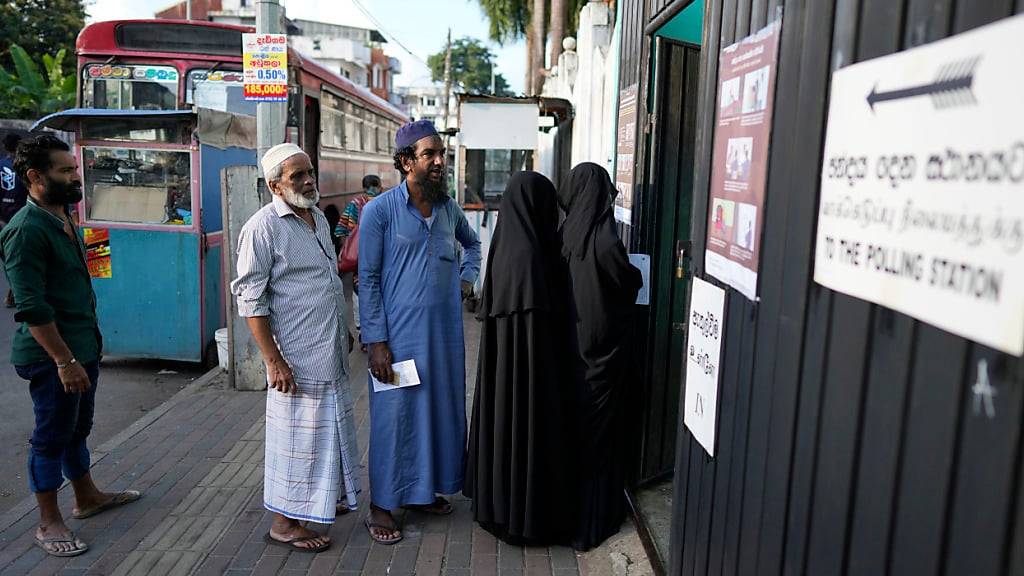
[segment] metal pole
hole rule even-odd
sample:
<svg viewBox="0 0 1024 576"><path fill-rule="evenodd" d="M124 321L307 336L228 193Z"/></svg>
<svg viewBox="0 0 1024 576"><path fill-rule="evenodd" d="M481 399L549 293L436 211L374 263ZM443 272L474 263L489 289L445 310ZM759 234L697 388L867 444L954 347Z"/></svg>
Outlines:
<svg viewBox="0 0 1024 576"><path fill-rule="evenodd" d="M185 1L186 7L186 20L191 20L192 18L192 0L187 0Z"/></svg>
<svg viewBox="0 0 1024 576"><path fill-rule="evenodd" d="M257 102L257 140L258 158L262 158L266 151L285 140L287 102ZM277 0L256 0L256 30L258 34L281 34L281 8ZM260 173L262 178L262 167Z"/></svg>
<svg viewBox="0 0 1024 576"><path fill-rule="evenodd" d="M448 29L446 55L445 59L444 78L445 87L444 102L444 130L447 130L449 126L449 118L450 98L452 81L451 74L451 28Z"/></svg>

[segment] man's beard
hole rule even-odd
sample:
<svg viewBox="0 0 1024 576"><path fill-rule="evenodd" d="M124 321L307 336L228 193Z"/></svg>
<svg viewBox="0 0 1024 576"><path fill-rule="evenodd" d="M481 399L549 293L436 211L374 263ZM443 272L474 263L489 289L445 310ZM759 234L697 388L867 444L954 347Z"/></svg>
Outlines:
<svg viewBox="0 0 1024 576"><path fill-rule="evenodd" d="M60 182L46 177L47 183L46 188L42 196L42 200L48 205L65 205L78 203L83 197L81 183L77 182Z"/></svg>
<svg viewBox="0 0 1024 576"><path fill-rule="evenodd" d="M428 172L428 177L423 179L421 183L423 194L425 199L432 204L438 204L448 198L448 190L446 178L442 178L436 181L431 180Z"/></svg>
<svg viewBox="0 0 1024 576"><path fill-rule="evenodd" d="M319 202L320 198L318 190L314 188L313 193L313 197L310 198L300 192L295 192L290 186L285 186L283 192L283 196L286 202L293 207L307 210L312 208Z"/></svg>

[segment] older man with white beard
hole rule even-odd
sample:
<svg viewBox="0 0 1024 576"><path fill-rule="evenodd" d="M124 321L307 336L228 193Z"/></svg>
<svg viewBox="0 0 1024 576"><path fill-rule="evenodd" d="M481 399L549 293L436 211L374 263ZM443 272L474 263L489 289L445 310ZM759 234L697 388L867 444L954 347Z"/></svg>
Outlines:
<svg viewBox="0 0 1024 576"><path fill-rule="evenodd" d="M325 215L315 206L319 198L311 159L294 143L272 147L260 161L274 200L254 215L242 229L238 249L238 278L231 284L241 315L246 318L265 362L269 387L266 412L266 440L264 505L275 515L266 542L304 552L321 552L330 546L329 538L303 526L300 521L332 523L336 514L356 509L358 461L351 395L344 352L347 346L344 297Z"/></svg>

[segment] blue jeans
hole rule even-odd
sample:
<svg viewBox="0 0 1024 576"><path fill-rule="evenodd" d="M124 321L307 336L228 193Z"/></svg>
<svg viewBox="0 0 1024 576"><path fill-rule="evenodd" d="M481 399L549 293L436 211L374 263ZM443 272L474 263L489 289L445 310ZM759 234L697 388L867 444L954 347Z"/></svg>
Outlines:
<svg viewBox="0 0 1024 576"><path fill-rule="evenodd" d="M28 461L28 474L30 489L35 493L56 491L63 482L62 475L69 480L76 480L88 473L90 466L90 456L85 442L92 428L99 368L97 362L83 365L92 385L87 392L70 394L65 391L59 377L56 365L51 361L33 364L15 367L20 377L29 381L35 417L35 427L31 440L31 448Z"/></svg>

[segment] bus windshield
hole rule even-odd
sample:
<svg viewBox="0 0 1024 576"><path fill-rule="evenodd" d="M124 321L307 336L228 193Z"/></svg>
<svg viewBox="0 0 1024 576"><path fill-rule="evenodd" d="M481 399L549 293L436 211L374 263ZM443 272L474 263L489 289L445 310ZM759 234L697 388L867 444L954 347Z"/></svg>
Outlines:
<svg viewBox="0 0 1024 576"><path fill-rule="evenodd" d="M227 71L198 69L190 71L187 78L186 93L186 102L198 107L209 108L221 111L256 116L256 102L244 100L243 85L243 76L241 71Z"/></svg>
<svg viewBox="0 0 1024 576"><path fill-rule="evenodd" d="M130 110L172 110L177 108L177 95L179 75L176 69L170 66L91 64L82 69L82 106L88 108Z"/></svg>

